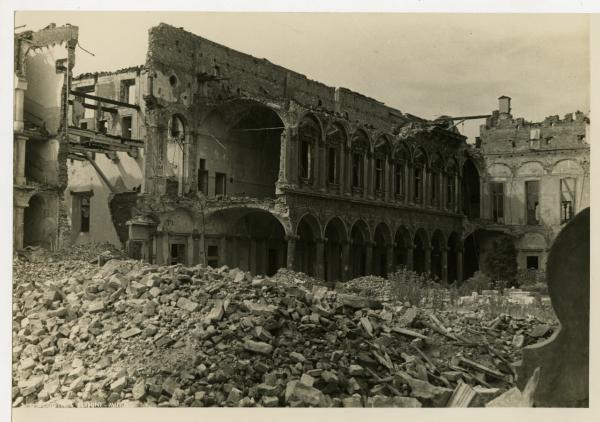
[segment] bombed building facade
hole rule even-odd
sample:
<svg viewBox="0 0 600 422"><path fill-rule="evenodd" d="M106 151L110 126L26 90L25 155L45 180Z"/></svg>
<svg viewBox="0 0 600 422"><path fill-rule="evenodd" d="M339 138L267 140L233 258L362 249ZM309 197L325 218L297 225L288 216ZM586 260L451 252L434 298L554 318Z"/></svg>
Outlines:
<svg viewBox="0 0 600 422"><path fill-rule="evenodd" d="M582 112L569 113L562 119L557 116L549 116L541 122L529 122L522 118L514 118L511 113L511 98L503 96L499 98L499 106L480 128L480 137L472 154L479 157L480 186L470 185L468 195L479 189L481 200L481 215L471 213L465 236L465 254L470 266L464 270L468 274L483 266L484 256L491 251L492 245L491 241L499 236L505 236L511 239L517 252L517 268L522 269L542 269L546 267L547 254L555 237L565 224L581 211L590 206L590 169L589 118ZM478 261L470 258L479 255Z"/></svg>
<svg viewBox="0 0 600 422"><path fill-rule="evenodd" d="M145 65L110 73L82 74L72 79L66 111L66 154L61 155L68 181L59 201L67 220L56 223L66 242L76 243L108 241L126 249L132 257L160 264L227 265L270 276L283 266L334 282L368 274L385 275L401 265L449 281L464 280L482 265L481 254L495 235L509 236L518 244L520 266L535 250L541 266L547 249L562 221L558 201L565 174L574 176L576 188L586 192L569 207L570 216L589 204L589 171L582 162L590 148L579 139L588 119L578 114L571 121L531 124L514 118L502 106L488 118L476 149L456 129L452 118L429 121L392 108L348 89L329 87L290 70L228 48L167 24L150 29L147 59ZM523 198L525 184L539 179L538 204L539 225L529 224ZM542 144L548 136L555 141L532 150L529 139L538 133ZM573 149L564 147L562 137L574 137Z"/></svg>
<svg viewBox="0 0 600 422"><path fill-rule="evenodd" d="M64 120L66 96L65 88L75 63L74 51L78 38L78 28L74 26L57 27L53 24L37 32L27 31L15 35L14 46L13 177L13 248L18 249L28 246L38 245L54 250L68 233L68 218L61 199L67 184L66 156L68 152Z"/></svg>

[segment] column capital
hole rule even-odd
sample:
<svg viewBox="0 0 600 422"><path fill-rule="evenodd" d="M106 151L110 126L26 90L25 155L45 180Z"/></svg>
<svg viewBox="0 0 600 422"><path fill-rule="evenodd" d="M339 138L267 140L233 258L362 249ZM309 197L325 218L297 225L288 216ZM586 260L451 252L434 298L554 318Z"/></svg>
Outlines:
<svg viewBox="0 0 600 422"><path fill-rule="evenodd" d="M288 234L285 236L285 240L289 242L290 241L296 241L300 238L298 237L300 236L292 234Z"/></svg>

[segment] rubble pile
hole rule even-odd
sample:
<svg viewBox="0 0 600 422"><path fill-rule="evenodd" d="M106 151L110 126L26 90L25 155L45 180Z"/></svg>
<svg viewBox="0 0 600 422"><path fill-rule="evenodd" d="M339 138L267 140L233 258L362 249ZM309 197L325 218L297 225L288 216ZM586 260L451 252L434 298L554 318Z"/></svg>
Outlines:
<svg viewBox="0 0 600 422"><path fill-rule="evenodd" d="M384 301L388 301L392 298L391 287L391 283L382 277L370 275L356 278L345 283L340 283L340 290L359 295L376 298Z"/></svg>
<svg viewBox="0 0 600 422"><path fill-rule="evenodd" d="M112 259L102 266L83 260L38 263L16 258L14 262L13 337L13 406L60 406L107 405L115 403L125 406L212 406L415 407L482 406L515 385L514 363L520 359L521 346L550 336L555 328L530 318L513 318L505 314L486 322L478 312L453 313L428 311L400 304L384 303L375 298L331 290L302 275L283 270L271 278L254 277L238 269L172 266L161 267L134 261Z"/></svg>

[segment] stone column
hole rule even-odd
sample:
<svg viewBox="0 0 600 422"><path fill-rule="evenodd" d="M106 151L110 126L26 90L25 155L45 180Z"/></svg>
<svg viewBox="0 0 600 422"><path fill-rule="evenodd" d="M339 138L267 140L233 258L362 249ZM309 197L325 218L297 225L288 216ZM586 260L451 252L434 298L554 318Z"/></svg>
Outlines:
<svg viewBox="0 0 600 422"><path fill-rule="evenodd" d="M287 247L287 256L286 265L287 269L292 270L294 270L294 262L296 250L296 242L298 238L298 236L292 235L288 235L287 237L286 235Z"/></svg>
<svg viewBox="0 0 600 422"><path fill-rule="evenodd" d="M28 138L21 135L17 135L15 141L15 151L17 159L16 163L15 182L18 185L26 185L25 171L26 151L26 142Z"/></svg>
<svg viewBox="0 0 600 422"><path fill-rule="evenodd" d="M462 195L460 191L461 189L461 179L457 176L459 175L454 175L455 179L454 200L454 204L453 211L456 212L461 213L462 204L461 201Z"/></svg>
<svg viewBox="0 0 600 422"><path fill-rule="evenodd" d="M163 231L160 241L161 254L162 260L161 264L166 265L170 265L170 257L169 238L168 233L164 232Z"/></svg>
<svg viewBox="0 0 600 422"><path fill-rule="evenodd" d="M365 271L365 275L369 275L372 274L372 270L373 266L372 264L373 256L373 250L374 242L370 241L366 241L366 260Z"/></svg>
<svg viewBox="0 0 600 422"><path fill-rule="evenodd" d="M431 274L431 258L432 248L429 244L424 247L425 257L425 273Z"/></svg>
<svg viewBox="0 0 600 422"><path fill-rule="evenodd" d="M457 250L456 257L457 261L456 263L457 273L456 278L457 276L457 281L458 283L462 283L463 279L463 251L462 244Z"/></svg>
<svg viewBox="0 0 600 422"><path fill-rule="evenodd" d="M220 266L227 265L227 239L224 235L220 238L219 247L220 251L219 252L219 262Z"/></svg>
<svg viewBox="0 0 600 422"><path fill-rule="evenodd" d="M316 274L317 278L324 280L325 279L324 266L324 248L325 240L321 238L316 240Z"/></svg>
<svg viewBox="0 0 600 422"><path fill-rule="evenodd" d="M315 141L311 146L312 154L312 161L311 165L312 169L312 173L309 175L313 178L311 179L310 184L315 190L319 189L320 185L320 176L321 178L320 169L320 160L321 156L320 151L320 145L319 141Z"/></svg>
<svg viewBox="0 0 600 422"><path fill-rule="evenodd" d="M389 202L390 200L391 194L393 194L392 189L393 185L390 181L390 174L394 174L390 170L391 164L390 166L390 162L387 158L387 157L383 159L384 163L383 185L384 193L384 198L385 202Z"/></svg>
<svg viewBox="0 0 600 422"><path fill-rule="evenodd" d="M409 205L413 205L414 203L414 168L412 167L408 167L407 165L407 179L406 177L407 184L407 188L406 192L407 198L407 204Z"/></svg>
<svg viewBox="0 0 600 422"><path fill-rule="evenodd" d="M414 246L412 245L408 245L406 249L406 267L409 271L414 269Z"/></svg>
<svg viewBox="0 0 600 422"><path fill-rule="evenodd" d="M442 280L447 283L448 281L448 249L447 247L443 247L441 251L441 262L442 266L441 271Z"/></svg>
<svg viewBox="0 0 600 422"><path fill-rule="evenodd" d="M346 165L345 179L344 181L345 187L344 191L347 196L351 196L352 194L352 170L353 172L352 165L352 150L347 150L344 159L345 159Z"/></svg>
<svg viewBox="0 0 600 422"><path fill-rule="evenodd" d="M186 237L186 266L192 266L194 263L194 241L192 235L193 234L191 234Z"/></svg>
<svg viewBox="0 0 600 422"><path fill-rule="evenodd" d="M249 267L252 274L255 275L258 273L258 264L257 243L256 239L252 238L250 238L249 265Z"/></svg>
<svg viewBox="0 0 600 422"><path fill-rule="evenodd" d="M346 281L349 280L350 276L349 272L350 252L350 242L348 241L343 241L341 245L342 245L342 269L341 267L342 275L342 281Z"/></svg>
<svg viewBox="0 0 600 422"><path fill-rule="evenodd" d="M280 154L279 173L277 183L277 187L286 186L289 184L289 177L290 159L291 155L289 137L289 129L287 128L282 130L280 137Z"/></svg>
<svg viewBox="0 0 600 422"><path fill-rule="evenodd" d="M320 168L319 187L320 191L324 192L326 191L328 174L327 169L327 149L325 143L319 143L321 151L320 158Z"/></svg>
<svg viewBox="0 0 600 422"><path fill-rule="evenodd" d="M293 187L297 187L298 183L298 152L297 148L298 144L298 137L297 128L287 128L281 133L286 146L285 167L285 179L287 184Z"/></svg>
<svg viewBox="0 0 600 422"><path fill-rule="evenodd" d="M387 245L386 246L386 262L387 266L386 271L388 275L392 273L394 270L394 245L395 244L391 243Z"/></svg>
<svg viewBox="0 0 600 422"><path fill-rule="evenodd" d="M374 175L375 171L374 166L374 156L370 153L366 156L368 156L368 169L367 173L368 177L365 181L365 187L367 190L367 198L372 200L374 197L374 191L375 179Z"/></svg>
<svg viewBox="0 0 600 422"><path fill-rule="evenodd" d="M24 104L25 92L27 89L27 81L24 77L19 77L15 86L14 101L14 116L13 129L15 132L22 133L24 130Z"/></svg>
<svg viewBox="0 0 600 422"><path fill-rule="evenodd" d="M339 192L342 196L347 190L345 183L346 178L345 171L346 167L345 164L346 160L345 149L344 145L340 145L338 149L338 177L337 182L339 185Z"/></svg>
<svg viewBox="0 0 600 422"><path fill-rule="evenodd" d="M14 214L13 229L13 246L15 250L22 249L24 241L24 212L25 206L22 204L16 204L15 202L13 209Z"/></svg>

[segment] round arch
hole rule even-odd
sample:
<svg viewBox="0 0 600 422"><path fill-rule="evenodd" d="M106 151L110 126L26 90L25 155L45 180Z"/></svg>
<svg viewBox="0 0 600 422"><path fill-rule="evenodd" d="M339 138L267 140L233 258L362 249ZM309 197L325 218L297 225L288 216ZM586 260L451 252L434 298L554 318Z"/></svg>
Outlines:
<svg viewBox="0 0 600 422"><path fill-rule="evenodd" d="M467 158L463 164L462 177L462 188L463 212L467 217L474 218L480 218L480 177L479 172L472 159Z"/></svg>
<svg viewBox="0 0 600 422"><path fill-rule="evenodd" d="M457 232L453 232L448 236L447 247L447 281L451 283L458 281L458 253L460 245L460 237Z"/></svg>
<svg viewBox="0 0 600 422"><path fill-rule="evenodd" d="M374 231L373 238L372 270L374 274L386 278L393 264L393 257L390 252L392 251L392 235L388 225L382 222L377 225Z"/></svg>
<svg viewBox="0 0 600 422"><path fill-rule="evenodd" d="M407 267L407 268L412 266L412 262L409 262L409 250L412 246L412 237L408 229L404 226L399 226L396 231L394 238L394 264L395 268L403 267Z"/></svg>
<svg viewBox="0 0 600 422"><path fill-rule="evenodd" d="M413 270L419 274L427 272L426 263L426 254L429 247L429 242L427 233L424 228L419 228L415 233L413 241L414 248L413 253Z"/></svg>
<svg viewBox="0 0 600 422"><path fill-rule="evenodd" d="M319 222L312 214L306 213L300 218L295 231L297 237L296 246L296 256L294 261L298 270L312 276L317 275L317 267L319 260L323 258L317 256L317 242L321 240L321 231Z"/></svg>
<svg viewBox="0 0 600 422"><path fill-rule="evenodd" d="M286 267L287 251L287 243L286 238L289 228L289 222L286 224L275 215L265 210L259 209L233 208L218 211L208 218L211 223L221 225L225 230L226 236L219 239L217 228L215 239L208 236L207 253L209 253L208 259L216 259L218 265L227 265L231 268L237 267L245 271L249 271L256 274L274 275L278 269ZM216 249L217 259L213 254ZM208 250L209 246L213 251Z"/></svg>
<svg viewBox="0 0 600 422"><path fill-rule="evenodd" d="M446 244L443 233L438 229L433 233L431 243L431 272L433 276L439 279L443 279L443 270L442 253L446 248Z"/></svg>
<svg viewBox="0 0 600 422"><path fill-rule="evenodd" d="M354 278L363 276L367 274L367 245L370 241L370 234L368 226L363 220L359 219L354 222L350 231L350 262L352 263L351 272L352 277Z"/></svg>
<svg viewBox="0 0 600 422"><path fill-rule="evenodd" d="M338 217L333 217L325 224L324 234L326 240L324 262L324 271L326 282L346 281L346 269L348 257L344 255L344 249L348 239L346 228L342 220Z"/></svg>

